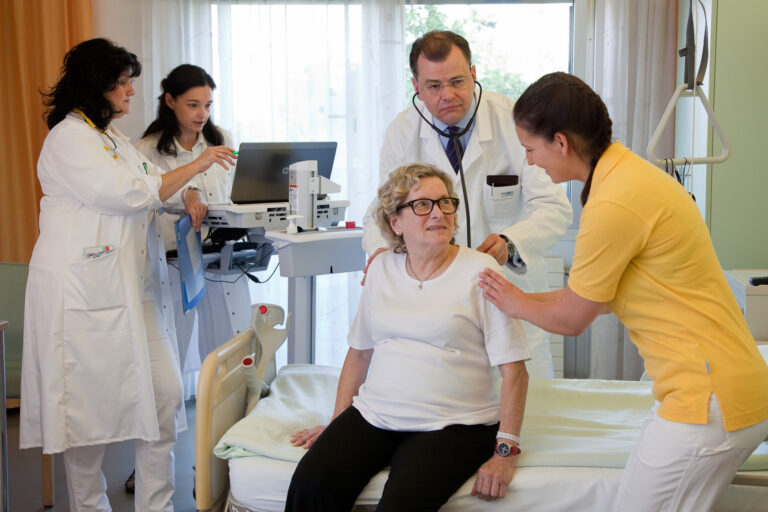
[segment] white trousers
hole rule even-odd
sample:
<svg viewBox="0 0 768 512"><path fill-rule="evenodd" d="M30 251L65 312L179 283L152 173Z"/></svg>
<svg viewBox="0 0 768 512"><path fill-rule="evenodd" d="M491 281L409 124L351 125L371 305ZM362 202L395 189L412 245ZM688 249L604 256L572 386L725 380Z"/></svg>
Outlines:
<svg viewBox="0 0 768 512"><path fill-rule="evenodd" d="M154 442L135 440L135 466L136 470L135 493L135 510L143 512L173 512L171 500L175 487L175 470L173 448L176 442L176 415L182 401L182 385L178 362L162 324L156 302L150 300L143 302L147 333L150 364L160 435L159 440ZM106 482L102 469L102 463L106 444L67 449L63 454L71 512L107 512L112 510L106 494Z"/></svg>
<svg viewBox="0 0 768 512"><path fill-rule="evenodd" d="M768 434L768 419L750 427L730 432L725 432L720 406L713 393L709 402L709 422L705 425L686 424L665 420L656 414L658 402L644 422L638 442L630 455L622 477L613 510L626 512L675 511L705 512L711 509L720 495L728 486L740 466Z"/></svg>

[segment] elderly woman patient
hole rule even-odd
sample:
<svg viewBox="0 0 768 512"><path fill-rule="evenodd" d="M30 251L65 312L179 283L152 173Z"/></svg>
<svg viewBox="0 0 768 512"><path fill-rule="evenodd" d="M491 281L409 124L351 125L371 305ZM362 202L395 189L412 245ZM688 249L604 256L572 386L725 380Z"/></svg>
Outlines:
<svg viewBox="0 0 768 512"><path fill-rule="evenodd" d="M392 249L372 261L348 340L350 347L342 369L331 423L295 433L292 443L310 448L299 464L290 483L286 511L350 510L361 491L372 477L389 465L389 476L377 509L383 511L438 510L465 481L478 471L472 494L487 500L503 497L514 472L525 403L528 378L524 361L530 358L521 323L511 320L483 297L475 279L484 266L499 267L493 257L453 244L459 200L454 195L451 179L437 168L419 163L397 168L379 190L378 222Z"/></svg>

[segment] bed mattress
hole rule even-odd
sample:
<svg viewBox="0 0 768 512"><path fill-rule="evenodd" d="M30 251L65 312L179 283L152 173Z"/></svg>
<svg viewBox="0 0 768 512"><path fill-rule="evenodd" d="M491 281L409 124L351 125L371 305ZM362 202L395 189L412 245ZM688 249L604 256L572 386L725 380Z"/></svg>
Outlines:
<svg viewBox="0 0 768 512"><path fill-rule="evenodd" d="M472 480L467 481L442 508L440 512L572 512L587 511L592 512L609 511L623 470L612 468L574 467L524 467L516 470L505 499L493 502L486 502L471 496ZM233 512L283 512L289 482L297 463L258 456L229 459L232 511ZM768 487L731 486L719 500L715 512L756 512L768 510ZM387 474L383 471L371 480L358 499L358 505L373 505L381 494Z"/></svg>
<svg viewBox="0 0 768 512"><path fill-rule="evenodd" d="M525 446L506 498L495 502L485 502L470 495L474 479L468 480L441 510L446 511L478 512L493 511L609 511L626 461L636 440L640 426L653 403L649 383L571 379L530 381L524 424L521 434ZM289 445L290 434L302 428L327 423L332 410L339 370L316 365L289 365L281 369L271 388L270 396L260 401L249 415L234 425L221 440L214 451L219 457L229 459L230 477L230 496L238 511L282 511L291 475L305 450ZM720 499L715 510L741 512L768 511L768 487L740 486L732 485ZM764 442L741 468L768 477L768 442ZM372 479L359 498L358 505L375 504L386 480L386 473L382 472Z"/></svg>

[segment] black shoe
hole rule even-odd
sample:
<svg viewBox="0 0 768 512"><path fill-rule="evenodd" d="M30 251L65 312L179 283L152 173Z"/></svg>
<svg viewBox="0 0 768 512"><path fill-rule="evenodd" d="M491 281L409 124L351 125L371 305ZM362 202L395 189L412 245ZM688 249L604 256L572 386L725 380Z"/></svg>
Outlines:
<svg viewBox="0 0 768 512"><path fill-rule="evenodd" d="M125 482L125 484L124 484L126 492L133 494L135 493L135 470L134 470Z"/></svg>

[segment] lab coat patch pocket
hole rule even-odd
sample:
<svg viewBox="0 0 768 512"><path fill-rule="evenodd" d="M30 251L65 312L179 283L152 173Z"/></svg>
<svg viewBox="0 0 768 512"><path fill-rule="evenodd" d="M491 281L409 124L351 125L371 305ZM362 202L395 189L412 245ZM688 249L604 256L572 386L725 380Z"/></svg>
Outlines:
<svg viewBox="0 0 768 512"><path fill-rule="evenodd" d="M126 306L125 289L118 261L118 250L114 250L97 258L75 262L67 265L64 278L64 310L94 311Z"/></svg>
<svg viewBox="0 0 768 512"><path fill-rule="evenodd" d="M504 227L510 226L517 213L520 191L520 184L503 186L492 186L488 184L484 184L484 206L487 218L492 222L505 222Z"/></svg>

